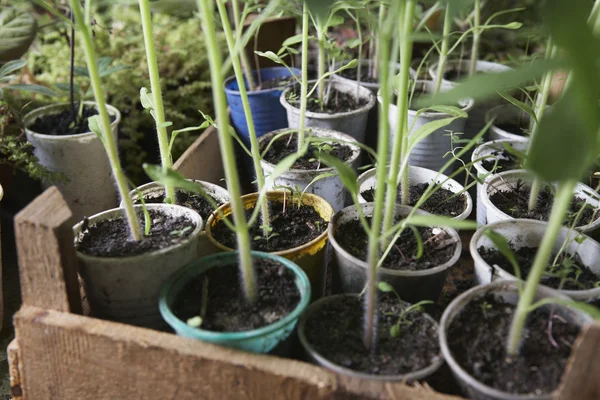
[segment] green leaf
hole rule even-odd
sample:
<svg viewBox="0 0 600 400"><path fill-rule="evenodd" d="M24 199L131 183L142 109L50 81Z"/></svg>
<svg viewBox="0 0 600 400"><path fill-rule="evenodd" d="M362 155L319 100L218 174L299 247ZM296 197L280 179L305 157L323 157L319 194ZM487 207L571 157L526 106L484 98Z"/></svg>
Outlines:
<svg viewBox="0 0 600 400"><path fill-rule="evenodd" d="M31 14L11 7L2 7L0 10L0 63L7 62L18 59L25 54L35 37L37 30L37 21Z"/></svg>
<svg viewBox="0 0 600 400"><path fill-rule="evenodd" d="M590 304L586 303L573 301L573 300L558 298L547 297L531 305L529 312L530 312L542 306L550 304L557 304L565 306L574 309L578 310L589 315L596 320L600 320L600 309Z"/></svg>
<svg viewBox="0 0 600 400"><path fill-rule="evenodd" d="M189 318L186 322L187 325L193 328L198 328L202 325L203 321L203 319L199 316L194 316L196 317Z"/></svg>
<svg viewBox="0 0 600 400"><path fill-rule="evenodd" d="M21 91L25 91L45 95L51 97L56 97L59 95L47 87L35 84L12 84L4 87L4 89L9 89Z"/></svg>
<svg viewBox="0 0 600 400"><path fill-rule="evenodd" d="M518 286L519 292L522 292L522 286L520 268L516 256L511 248L509 243L504 236L498 233L491 229L486 229L484 233L492 242L496 248L510 263L513 268L513 273L518 281Z"/></svg>
<svg viewBox="0 0 600 400"><path fill-rule="evenodd" d="M104 144L104 137L103 132L101 128L102 123L101 118L99 115L95 115L88 118L88 126L91 132L93 132Z"/></svg>
<svg viewBox="0 0 600 400"><path fill-rule="evenodd" d="M343 185L352 195L358 195L359 188L356 173L352 167L348 164L329 154L321 152L314 152L315 157L325 164L335 169L339 175Z"/></svg>
<svg viewBox="0 0 600 400"><path fill-rule="evenodd" d="M384 293L393 292L394 290L392 286L388 283L384 281L380 281L377 285L378 290Z"/></svg>
<svg viewBox="0 0 600 400"><path fill-rule="evenodd" d="M140 90L140 97L141 103L144 109L153 109L153 102L151 97L151 93L146 87L142 87Z"/></svg>
<svg viewBox="0 0 600 400"><path fill-rule="evenodd" d="M110 75L116 72L123 70L132 68L131 66L123 65L117 65L119 66L115 66L107 68L99 72L99 76L101 77L105 77Z"/></svg>
<svg viewBox="0 0 600 400"><path fill-rule="evenodd" d="M285 64L284 62L278 55L271 51L263 52L259 51L255 51L255 54L260 55L258 56L264 57L278 64Z"/></svg>
<svg viewBox="0 0 600 400"><path fill-rule="evenodd" d="M410 134L408 138L408 152L417 144L431 134L453 122L453 121L458 118L454 117L439 120L435 120L422 125L415 131Z"/></svg>
<svg viewBox="0 0 600 400"><path fill-rule="evenodd" d="M396 324L392 326L389 331L391 337L395 338L399 336L400 336L401 330L400 332L400 328L398 324Z"/></svg>
<svg viewBox="0 0 600 400"><path fill-rule="evenodd" d="M471 230L477 228L477 224L476 221L468 220L459 220L452 218L443 216L433 215L424 215L414 215L406 219L406 224L415 226L428 227L436 226L445 227L449 227L457 229Z"/></svg>
<svg viewBox="0 0 600 400"><path fill-rule="evenodd" d="M11 73L19 70L24 67L27 63L27 61L23 59L19 59L15 60L12 60L3 65L0 69L0 77L3 77Z"/></svg>
<svg viewBox="0 0 600 400"><path fill-rule="evenodd" d="M329 19L326 25L326 27L332 27L340 25L344 23L344 19L342 16L336 15L332 15Z"/></svg>
<svg viewBox="0 0 600 400"><path fill-rule="evenodd" d="M309 10L309 12L317 18L324 20L329 14L332 6L335 0L304 0Z"/></svg>
<svg viewBox="0 0 600 400"><path fill-rule="evenodd" d="M536 124L539 123L535 112L532 107L525 103L515 98L509 94L507 93L499 93L501 97L502 97L506 100L514 105L521 110L528 114L536 123Z"/></svg>
<svg viewBox="0 0 600 400"><path fill-rule="evenodd" d="M282 43L282 47L289 47L293 46L302 42L302 34L298 34L288 38Z"/></svg>
<svg viewBox="0 0 600 400"><path fill-rule="evenodd" d="M74 75L77 76L85 77L89 77L89 72L87 68L88 67L80 66L74 66Z"/></svg>

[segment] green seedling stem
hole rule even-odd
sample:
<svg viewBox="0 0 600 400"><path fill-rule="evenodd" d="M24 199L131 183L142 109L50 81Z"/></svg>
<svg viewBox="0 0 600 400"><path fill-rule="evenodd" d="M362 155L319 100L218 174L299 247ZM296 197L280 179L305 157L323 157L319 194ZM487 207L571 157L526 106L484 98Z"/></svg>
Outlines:
<svg viewBox="0 0 600 400"><path fill-rule="evenodd" d="M88 69L90 80L101 121L102 139L120 195L124 204L125 214L129 227L132 238L136 241L142 240L142 234L139 223L134 209L132 200L129 195L129 191L126 178L123 172L120 162L115 138L112 131L110 120L107 110L104 92L100 80L97 64L97 59L89 26L85 24L85 18L79 0L70 0L71 9L74 14L75 23L78 29L81 33L82 43Z"/></svg>
<svg viewBox="0 0 600 400"><path fill-rule="evenodd" d="M154 42L152 22L150 7L150 0L139 0L139 4L144 40L145 49L152 94L153 108L162 167L165 169L172 168L172 159L169 147L169 139L167 129L158 68L158 64ZM175 204L175 190L171 185L165 185L165 202Z"/></svg>
<svg viewBox="0 0 600 400"><path fill-rule="evenodd" d="M301 152L304 147L305 133L305 127L306 123L305 118L307 107L308 81L308 51L309 29L309 16L307 3L304 2L302 14L302 49L301 82L300 114L300 123L298 131L297 146L298 152Z"/></svg>
<svg viewBox="0 0 600 400"><path fill-rule="evenodd" d="M474 20L473 25L474 29L473 34L473 38L469 71L469 76L473 76L475 74L477 65L479 50L479 44L480 40L481 32L479 28L481 24L481 0L474 0L474 15L473 13Z"/></svg>
<svg viewBox="0 0 600 400"><path fill-rule="evenodd" d="M262 191L265 185L265 180L263 171L260 163L261 159L260 150L247 92L244 81L243 69L240 60L241 58L236 57L234 36L225 5L224 0L217 0L216 2L221 19L227 43L232 59L232 63L239 90L248 129L251 148L252 159L256 177L258 192ZM268 201L263 201L260 206L262 220L263 234L266 238L270 231L270 219L268 205Z"/></svg>
<svg viewBox="0 0 600 400"><path fill-rule="evenodd" d="M326 72L326 39L325 28L321 29L320 23L317 27L318 60L318 77L323 77ZM318 98L323 105L325 98L325 80L321 80L318 84Z"/></svg>
<svg viewBox="0 0 600 400"><path fill-rule="evenodd" d="M213 0L196 0L201 17L211 74L211 81L213 89L213 99L216 111L216 119L221 126L219 130L219 142L227 185L231 200L230 202L236 230L237 248L239 255L239 264L243 279L243 283L246 297L249 302L255 302L257 295L256 282L251 254L251 243L245 211L241 198L241 192L239 178L237 171L232 137L228 129L228 118L226 97L223 90L224 80L221 73L223 65L222 58L217 39L217 33L213 18L214 4Z"/></svg>
<svg viewBox="0 0 600 400"><path fill-rule="evenodd" d="M449 47L450 34L450 30L452 25L452 15L451 4L452 3L448 2L445 9L443 31L443 35L437 70L437 74L435 82L434 90L434 94L439 93L443 79L445 67L447 62Z"/></svg>
<svg viewBox="0 0 600 400"><path fill-rule="evenodd" d="M375 79L378 79L378 60L381 49L380 41L377 38L375 45L375 53L373 59L374 64L371 76ZM378 27L381 27L383 24L385 16L385 5L382 0L379 5L378 20Z"/></svg>
<svg viewBox="0 0 600 400"><path fill-rule="evenodd" d="M250 91L256 90L256 86L248 58L246 52L243 50L239 52L239 59L241 62L246 78L246 82ZM232 7L236 32L236 42L241 40L241 33L242 29L241 26L242 22L240 16L239 0L232 0ZM229 47L233 63L234 51L230 45ZM241 87L239 81L237 85ZM235 44L233 47L235 48Z"/></svg>

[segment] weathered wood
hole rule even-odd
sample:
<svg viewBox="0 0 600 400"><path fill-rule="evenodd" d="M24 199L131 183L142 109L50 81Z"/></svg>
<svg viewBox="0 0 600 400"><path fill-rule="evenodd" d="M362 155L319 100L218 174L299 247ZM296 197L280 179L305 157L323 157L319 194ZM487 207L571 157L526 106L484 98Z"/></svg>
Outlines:
<svg viewBox="0 0 600 400"><path fill-rule="evenodd" d="M247 55L253 70L256 69L256 59L260 68L271 67L280 67L282 66L266 58L258 56L253 52L256 50L264 52L269 51L278 52L286 38L293 37L296 33L296 17L285 17L269 18L261 24L256 40L256 47L254 39L251 39L245 49ZM257 16L256 14L252 14L247 17L244 26L248 27ZM289 56L284 56L283 58L289 66L292 60Z"/></svg>
<svg viewBox="0 0 600 400"><path fill-rule="evenodd" d="M23 386L28 399L42 400L47 399L138 399L155 398L184 400L189 399L338 399L359 398L451 400L456 398L440 395L423 388L411 388L405 385L361 380L338 376L331 372L306 363L265 355L258 355L221 347L156 331L36 307L24 306L15 316L15 325L23 367Z"/></svg>
<svg viewBox="0 0 600 400"><path fill-rule="evenodd" d="M217 184L222 184L221 180L224 176L223 163L219 149L218 134L216 129L211 126L190 146L174 164L174 169L178 171L187 178L201 180Z"/></svg>
<svg viewBox="0 0 600 400"><path fill-rule="evenodd" d="M81 312L81 303L77 273L77 262L73 242L72 227L76 221L72 219L72 214L66 202L56 187L51 187L42 194L15 216L15 227L22 299L23 304L61 311Z"/></svg>
<svg viewBox="0 0 600 400"><path fill-rule="evenodd" d="M562 383L555 397L558 400L596 400L600 399L600 364L600 323L595 323L586 326L575 343L573 351L564 373Z"/></svg>
<svg viewBox="0 0 600 400"><path fill-rule="evenodd" d="M22 400L25 398L21 380L22 372L22 365L20 355L20 350L16 339L13 339L9 344L7 348L7 358L9 366L10 382L11 394L13 400Z"/></svg>

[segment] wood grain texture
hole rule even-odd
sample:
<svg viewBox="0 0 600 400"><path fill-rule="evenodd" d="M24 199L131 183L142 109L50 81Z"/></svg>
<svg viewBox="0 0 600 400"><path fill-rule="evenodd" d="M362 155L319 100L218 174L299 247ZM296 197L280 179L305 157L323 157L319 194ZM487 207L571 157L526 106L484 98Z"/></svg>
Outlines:
<svg viewBox="0 0 600 400"><path fill-rule="evenodd" d="M7 359L9 366L10 384L12 399L15 400L22 400L25 398L21 380L22 372L22 366L20 354L20 350L16 339L13 339L9 344L7 348Z"/></svg>
<svg viewBox="0 0 600 400"><path fill-rule="evenodd" d="M80 290L77 275L77 261L73 243L72 227L76 221L72 219L72 214L66 202L56 187L51 187L39 196L25 208L15 216L15 230L22 298L22 304L44 307L48 309L81 313L81 307Z"/></svg>
<svg viewBox="0 0 600 400"><path fill-rule="evenodd" d="M15 315L15 324L23 365L24 387L28 399L98 400L105 399L235 399L341 399L362 398L366 399L449 400L457 398L436 394L425 388L412 388L405 385L361 380L338 376L331 372L306 363L265 355L250 354L160 332L36 307L25 306Z"/></svg>
<svg viewBox="0 0 600 400"><path fill-rule="evenodd" d="M173 167L188 179L197 179L221 185L221 180L224 176L223 164L219 147L218 134L216 129L211 126L203 132L182 155L175 163Z"/></svg>
<svg viewBox="0 0 600 400"><path fill-rule="evenodd" d="M600 399L600 364L600 323L595 323L586 326L575 343L573 351L564 373L562 383L554 397L557 400L596 400Z"/></svg>

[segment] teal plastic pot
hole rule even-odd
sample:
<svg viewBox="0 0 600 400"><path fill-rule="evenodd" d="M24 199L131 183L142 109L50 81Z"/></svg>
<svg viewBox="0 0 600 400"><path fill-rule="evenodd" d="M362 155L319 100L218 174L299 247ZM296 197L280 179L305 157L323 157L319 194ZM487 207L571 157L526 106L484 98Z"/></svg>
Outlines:
<svg viewBox="0 0 600 400"><path fill-rule="evenodd" d="M278 262L294 273L296 285L301 295L300 302L292 312L277 322L261 328L243 332L219 332L190 327L183 321L176 317L172 310L171 305L181 291L189 281L203 274L209 269L237 263L239 253L233 252L220 253L202 258L186 266L171 276L165 283L161 290L159 301L160 312L165 321L175 330L178 335L237 349L255 353L267 353L288 337L294 329L300 316L310 302L311 290L307 275L294 263L282 257L262 252L252 251L253 258L266 258Z"/></svg>

